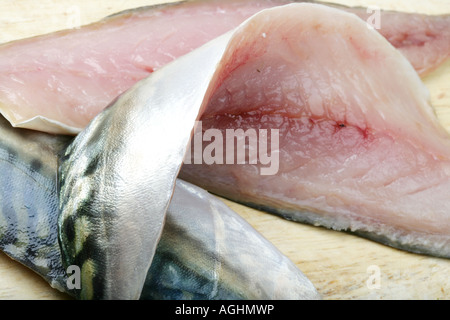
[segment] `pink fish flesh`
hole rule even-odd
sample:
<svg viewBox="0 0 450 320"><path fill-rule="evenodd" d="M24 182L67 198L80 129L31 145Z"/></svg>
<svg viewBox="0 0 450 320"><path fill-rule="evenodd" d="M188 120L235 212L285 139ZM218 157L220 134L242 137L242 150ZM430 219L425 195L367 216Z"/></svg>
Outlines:
<svg viewBox="0 0 450 320"><path fill-rule="evenodd" d="M92 206L110 214L110 208L118 205L131 215L142 208L134 202L146 198L156 208L151 211L163 214L181 166L180 177L219 195L281 215L289 219L334 229L350 231L405 250L450 258L450 136L439 123L428 101L429 94L416 71L404 56L376 31L368 29L363 21L352 14L322 5L304 3L281 6L261 11L232 31L217 38L164 66L125 92L90 122L65 151L59 170L63 214L65 218L79 213L78 194L93 194ZM239 130L244 132L243 161L233 163L238 144L227 149L227 130ZM259 153L255 163L250 163L252 149L261 149L262 129L266 129L268 153ZM196 119L201 119L200 155L196 146L197 132L190 141ZM249 129L261 132L256 146L244 135ZM105 205L113 186L120 186L120 197ZM269 152L275 170L265 171ZM183 158L191 144L191 157ZM228 165L228 152L233 154L232 162Z"/></svg>
<svg viewBox="0 0 450 320"><path fill-rule="evenodd" d="M428 101L428 92L415 71L404 57L383 38L367 29L360 20L345 12L305 5L291 12L271 10L271 16L256 15L249 26L240 35L239 44L225 53L217 81L210 85L215 89L202 116L202 135L214 128L214 139L203 139L200 155L202 159L211 158L223 151L222 164L195 164L195 151L184 165L180 177L221 196L281 215L286 218L338 230L347 230L405 250L450 258L450 136L440 125ZM225 164L227 146L211 145L216 136L226 137L228 128L248 130L279 130L279 143L270 151L278 156L275 174L262 175L263 163L249 164L249 153L255 146L250 143L250 135L245 143L247 152L245 164ZM195 135L190 149L195 149ZM269 146L271 137L268 133Z"/></svg>
<svg viewBox="0 0 450 320"><path fill-rule="evenodd" d="M138 9L125 12L77 29L63 31L4 44L0 48L0 112L15 126L56 133L77 134L96 115L117 96L157 69L235 27L260 10L291 2L286 0L234 0L230 1L197 1ZM450 55L450 16L431 16L393 12L382 12L380 32L409 59L419 73L424 73L434 68ZM366 21L369 17L365 9L340 8L354 12Z"/></svg>

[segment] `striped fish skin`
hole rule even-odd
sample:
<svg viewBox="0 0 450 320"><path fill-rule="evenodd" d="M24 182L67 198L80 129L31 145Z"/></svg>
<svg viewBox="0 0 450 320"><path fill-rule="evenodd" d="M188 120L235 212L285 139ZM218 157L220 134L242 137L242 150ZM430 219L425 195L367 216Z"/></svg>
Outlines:
<svg viewBox="0 0 450 320"><path fill-rule="evenodd" d="M141 298L152 299L184 299L207 300L248 299L320 299L320 296L310 281L289 259L278 251L275 247L244 220L221 201L202 189L178 179L172 200L167 215L166 225L153 262L146 279L146 287Z"/></svg>
<svg viewBox="0 0 450 320"><path fill-rule="evenodd" d="M90 123L86 129L78 135L64 153L59 166L60 198L60 213L59 222L64 266L77 265L81 267L82 284L81 298L118 299L134 299L138 298L157 245L163 226L165 215L194 125L199 113L209 80L214 74L217 62L226 43L218 45L206 45L192 54L196 63L172 64L166 65L163 72L141 81L119 97ZM198 95L191 95L194 89L183 80L195 74L200 80L200 86L205 89ZM77 239L86 239L88 244L81 251L73 242ZM86 229L76 228L75 221L82 221ZM159 99L163 92L167 93L168 99ZM92 279L92 269L98 271ZM140 249L145 245L144 252Z"/></svg>
<svg viewBox="0 0 450 320"><path fill-rule="evenodd" d="M51 136L47 134L26 130L13 129L7 121L1 117L0 122L0 243L0 249L13 258L39 274L54 287L62 291L66 291L66 274L61 262L61 256L59 248L57 223L58 215L57 175L57 154L72 138L61 136Z"/></svg>
<svg viewBox="0 0 450 320"><path fill-rule="evenodd" d="M292 262L226 205L202 189L183 181L178 181L167 214L166 223L150 269L140 295L141 299L321 299L312 284ZM76 298L100 298L96 295L86 297L80 290L68 288L67 264L63 264L60 244L58 240L58 193L57 176L58 158L73 137L56 136L24 129L13 129L5 119L0 117L0 174L2 178L0 186L0 249L43 277L51 286ZM69 229L66 221L62 231L70 233L61 235L61 239L71 239L73 247L96 257L89 239L74 238L73 234L85 234L98 231L90 229L88 224L82 219L73 221L74 230ZM97 279L101 271L91 264L91 269L85 271L84 278ZM145 245L138 250L147 250Z"/></svg>

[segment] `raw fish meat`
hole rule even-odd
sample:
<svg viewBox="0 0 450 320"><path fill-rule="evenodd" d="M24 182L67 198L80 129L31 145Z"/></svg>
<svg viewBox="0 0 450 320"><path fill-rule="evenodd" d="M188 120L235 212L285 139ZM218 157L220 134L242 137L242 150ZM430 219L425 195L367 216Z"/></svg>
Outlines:
<svg viewBox="0 0 450 320"><path fill-rule="evenodd" d="M118 95L155 70L235 27L259 10L292 2L284 0L212 1L192 1L127 11L86 26L4 44L0 48L0 111L14 126L56 133L76 134L81 130ZM426 73L447 58L450 53L450 16L432 16L395 12L380 12L380 32L407 57L419 72ZM358 15L366 22L371 17L364 8L353 9L339 6L339 9L350 11Z"/></svg>
<svg viewBox="0 0 450 320"><path fill-rule="evenodd" d="M66 151L65 160L75 165L60 167L60 176L64 181L62 192L67 200L82 191L88 195L94 190L98 197L92 198L93 207L103 199L100 179L92 179L93 184L83 184L79 178L92 166L101 165L112 181L127 177L128 181L154 181L154 190L143 191L136 185L129 192L154 197L159 203L159 212L163 212L180 169L180 177L219 195L281 215L288 219L356 233L401 249L443 257L450 257L450 200L450 137L438 121L429 102L429 94L417 73L407 59L376 31L367 28L364 21L352 14L323 5L304 3L281 6L261 11L233 30L166 65L122 94L81 132ZM121 163L114 158L121 155L125 148L139 163L149 157L147 177L132 177L133 166L111 167L108 162ZM241 147L228 146L226 136L229 131L242 130ZM77 202L65 207L64 217L77 213ZM259 133L257 144L253 144L249 129ZM147 150L138 148L146 140Z"/></svg>
<svg viewBox="0 0 450 320"><path fill-rule="evenodd" d="M404 57L376 32L367 29L362 21L345 12L310 4L271 9L257 15L236 33L235 39L225 53L217 73L217 80L210 85L214 90L208 99L201 120L203 136L209 131L208 138L203 137L201 151L195 151L195 135L193 141L192 158L185 161L180 177L221 196L281 215L286 218L338 230L350 231L402 249L450 258L450 137L438 121L428 101L430 95L415 71ZM237 128L244 130L267 130L267 145L272 145L270 131L276 129L279 136L271 151L275 166L273 174L263 175L264 163L249 164L250 151L259 147L246 141L244 151L248 152L244 163L225 164L226 154L214 164L195 164L195 156L205 159L222 153L216 143L213 149L211 135L226 137L227 131Z"/></svg>

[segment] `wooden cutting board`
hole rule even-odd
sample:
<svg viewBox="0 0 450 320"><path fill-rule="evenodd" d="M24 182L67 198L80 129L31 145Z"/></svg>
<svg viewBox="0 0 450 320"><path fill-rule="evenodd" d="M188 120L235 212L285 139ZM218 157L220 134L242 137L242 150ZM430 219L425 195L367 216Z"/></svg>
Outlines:
<svg viewBox="0 0 450 320"><path fill-rule="evenodd" d="M272 215L255 210L224 200L232 208L239 213L267 238L296 263L314 284L324 299L450 299L450 260L435 258L403 252L351 235L287 221ZM129 8L160 3L168 1L136 0L57 0L17 0L0 2L0 43L93 22L113 13ZM38 276L0 252L0 299L67 299L68 297L53 289ZM425 0L421 1L401 0L329 0L328 2L362 6L375 5L385 9L432 14L450 14L450 0ZM423 79L430 90L433 104L440 119L446 128L450 131L450 60L437 70Z"/></svg>

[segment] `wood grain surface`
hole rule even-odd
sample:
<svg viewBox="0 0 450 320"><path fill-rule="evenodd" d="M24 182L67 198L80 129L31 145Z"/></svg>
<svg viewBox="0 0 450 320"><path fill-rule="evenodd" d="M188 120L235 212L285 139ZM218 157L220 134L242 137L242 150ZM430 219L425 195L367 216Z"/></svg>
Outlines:
<svg viewBox="0 0 450 320"><path fill-rule="evenodd" d="M275 216L224 200L231 208L239 213L267 238L296 263L314 284L324 299L450 299L450 260L407 253L364 239L348 234L300 224L284 220ZM13 1L0 1L0 43L94 22L110 14L129 8L160 3L168 1L134 0L57 0L17 0ZM0 299L67 299L67 296L53 289L38 276L0 252ZM446 61L439 69L422 79L431 92L431 102L443 125L450 131L450 61ZM385 9L432 14L450 14L450 0L398 0L394 1L382 0L330 0L329 2L360 6L375 5ZM379 282L371 282L378 277Z"/></svg>

